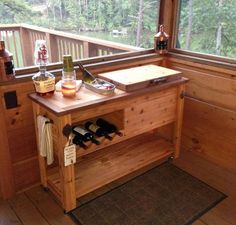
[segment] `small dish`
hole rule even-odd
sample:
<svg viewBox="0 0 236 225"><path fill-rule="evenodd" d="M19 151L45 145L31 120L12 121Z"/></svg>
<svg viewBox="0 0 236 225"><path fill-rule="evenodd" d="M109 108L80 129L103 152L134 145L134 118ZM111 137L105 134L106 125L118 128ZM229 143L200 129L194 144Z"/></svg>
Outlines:
<svg viewBox="0 0 236 225"><path fill-rule="evenodd" d="M114 93L115 88L116 88L114 84L111 83L101 79L97 78L91 83L84 82L85 87L90 90L100 94L107 95Z"/></svg>

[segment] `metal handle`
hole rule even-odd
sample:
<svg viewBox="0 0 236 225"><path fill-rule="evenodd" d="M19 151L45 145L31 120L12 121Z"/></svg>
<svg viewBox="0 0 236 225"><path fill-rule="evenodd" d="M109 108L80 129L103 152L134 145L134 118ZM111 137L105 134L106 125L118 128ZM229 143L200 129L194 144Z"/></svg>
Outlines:
<svg viewBox="0 0 236 225"><path fill-rule="evenodd" d="M151 80L150 83L152 85L157 85L163 83L164 83L168 80L165 78L156 78L158 79Z"/></svg>

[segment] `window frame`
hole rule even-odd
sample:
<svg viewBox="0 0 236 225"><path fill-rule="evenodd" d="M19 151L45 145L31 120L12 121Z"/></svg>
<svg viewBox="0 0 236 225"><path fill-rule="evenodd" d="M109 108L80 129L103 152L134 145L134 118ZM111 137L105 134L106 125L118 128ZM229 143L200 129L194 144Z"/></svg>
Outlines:
<svg viewBox="0 0 236 225"><path fill-rule="evenodd" d="M173 57L176 56L183 58L185 60L197 62L205 64L209 64L213 66L220 67L224 67L228 69L235 69L236 67L236 59L232 58L202 53L191 51L181 49L174 47L176 46L178 30L179 17L180 9L180 1L182 0L162 0L162 3L165 5L163 9L163 14L166 15L170 15L168 19L168 16L163 16L163 21L165 25L169 27L168 31L170 35L170 43L169 48L170 46L169 52Z"/></svg>
<svg viewBox="0 0 236 225"><path fill-rule="evenodd" d="M178 21L180 4L180 0L160 0L160 5L159 20L157 20L157 23L164 24L166 32L170 35L169 46L169 55L165 56L168 62L168 57L180 58L183 60L206 64L217 67L222 67L227 69L231 69L236 70L236 59L211 55L190 51L179 49L175 47L176 45ZM145 58L146 54L152 52L154 55L154 48L152 49L147 49L134 52L129 52L120 54L120 53L107 56L103 56L97 57L93 59L82 59L83 63L88 65L96 63L96 64L102 62L108 64L119 64L122 60L122 64L123 63L130 58L137 56ZM32 66L31 68L27 67L16 69L16 77L23 78L27 73L29 77L33 73L38 70L37 66ZM62 63L53 63L48 66L48 70L53 71L57 71L62 68Z"/></svg>

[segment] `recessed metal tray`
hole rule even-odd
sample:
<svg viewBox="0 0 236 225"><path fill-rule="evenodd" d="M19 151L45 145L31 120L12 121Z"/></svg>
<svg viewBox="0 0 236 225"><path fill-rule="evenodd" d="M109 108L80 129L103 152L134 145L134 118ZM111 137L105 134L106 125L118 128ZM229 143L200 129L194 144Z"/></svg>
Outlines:
<svg viewBox="0 0 236 225"><path fill-rule="evenodd" d="M85 87L90 90L100 94L107 95L113 94L116 87L115 85L109 82L99 78L97 78L92 82L90 83L84 82Z"/></svg>

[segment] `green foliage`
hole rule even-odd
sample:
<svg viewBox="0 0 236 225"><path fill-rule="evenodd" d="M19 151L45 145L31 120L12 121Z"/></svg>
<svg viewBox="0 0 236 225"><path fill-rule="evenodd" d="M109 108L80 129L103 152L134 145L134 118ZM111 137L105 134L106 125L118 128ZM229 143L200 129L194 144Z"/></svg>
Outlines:
<svg viewBox="0 0 236 225"><path fill-rule="evenodd" d="M40 26L77 33L81 31L100 31L109 33L113 30L127 30L127 32L130 36L130 39L136 39L135 36L137 31L139 7L139 0L1 0L0 7L0 23L21 23L23 22ZM142 26L140 35L141 37L141 47L152 47L153 41L153 37L156 32L157 10L157 5L160 0L144 0L144 6L142 10L143 16L143 21L140 21Z"/></svg>
<svg viewBox="0 0 236 225"><path fill-rule="evenodd" d="M20 21L22 23L31 21L32 11L31 7L23 0L1 0L0 5L0 23L17 23Z"/></svg>
<svg viewBox="0 0 236 225"><path fill-rule="evenodd" d="M182 0L181 2L180 19L178 37L178 43L180 44L179 48L186 49L186 45L189 20L189 17L192 16L191 35L190 39L191 43L188 50L211 54L217 54L222 56L231 57L236 57L236 39L235 41L236 33L236 10L236 0L193 0L193 13L191 16L189 13L190 11L188 2L191 0ZM217 40L219 45L220 49L217 49Z"/></svg>

